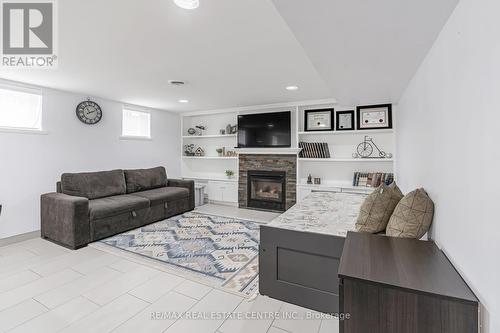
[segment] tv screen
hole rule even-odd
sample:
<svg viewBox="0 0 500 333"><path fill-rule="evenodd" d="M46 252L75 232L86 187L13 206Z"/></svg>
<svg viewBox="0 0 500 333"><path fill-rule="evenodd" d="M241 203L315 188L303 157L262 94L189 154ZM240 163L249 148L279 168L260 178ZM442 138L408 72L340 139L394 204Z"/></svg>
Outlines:
<svg viewBox="0 0 500 333"><path fill-rule="evenodd" d="M278 147L291 147L291 114L290 110L285 112L280 112L256 114L238 115L238 148L244 148Z"/></svg>

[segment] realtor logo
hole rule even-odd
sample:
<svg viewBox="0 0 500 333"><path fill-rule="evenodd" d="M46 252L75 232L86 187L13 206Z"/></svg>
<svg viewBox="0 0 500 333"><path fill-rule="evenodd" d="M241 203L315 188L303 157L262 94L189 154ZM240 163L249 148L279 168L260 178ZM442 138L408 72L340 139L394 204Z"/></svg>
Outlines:
<svg viewBox="0 0 500 333"><path fill-rule="evenodd" d="M54 68L57 57L55 53L55 4L54 0L25 2L6 0L0 0L2 12L2 66L15 67Z"/></svg>

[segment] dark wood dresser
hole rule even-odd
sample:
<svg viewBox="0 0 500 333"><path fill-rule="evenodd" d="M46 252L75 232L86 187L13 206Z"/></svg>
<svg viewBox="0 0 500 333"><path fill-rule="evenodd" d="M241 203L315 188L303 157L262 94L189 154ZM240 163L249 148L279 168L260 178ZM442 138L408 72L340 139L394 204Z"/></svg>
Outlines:
<svg viewBox="0 0 500 333"><path fill-rule="evenodd" d="M478 300L443 253L433 242L404 239L361 233L350 232L346 239L339 267L340 312L350 317L340 321L340 333L478 333Z"/></svg>

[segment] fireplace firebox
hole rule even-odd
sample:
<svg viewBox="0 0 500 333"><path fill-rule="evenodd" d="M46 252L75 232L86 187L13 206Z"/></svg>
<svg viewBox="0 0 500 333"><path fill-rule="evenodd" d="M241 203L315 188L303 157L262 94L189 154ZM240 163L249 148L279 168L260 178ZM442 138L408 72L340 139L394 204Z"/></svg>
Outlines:
<svg viewBox="0 0 500 333"><path fill-rule="evenodd" d="M286 195L286 172L276 171L247 171L248 180L247 183L247 207L249 207L260 209L278 211L285 211Z"/></svg>

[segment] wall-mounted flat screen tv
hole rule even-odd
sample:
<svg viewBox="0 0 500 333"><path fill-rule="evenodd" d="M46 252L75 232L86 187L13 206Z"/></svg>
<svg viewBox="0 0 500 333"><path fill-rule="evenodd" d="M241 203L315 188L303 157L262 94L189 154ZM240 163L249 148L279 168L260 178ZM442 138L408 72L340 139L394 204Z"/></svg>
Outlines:
<svg viewBox="0 0 500 333"><path fill-rule="evenodd" d="M238 115L238 148L254 148L277 147L291 147L291 114L290 110L285 112L280 112Z"/></svg>

